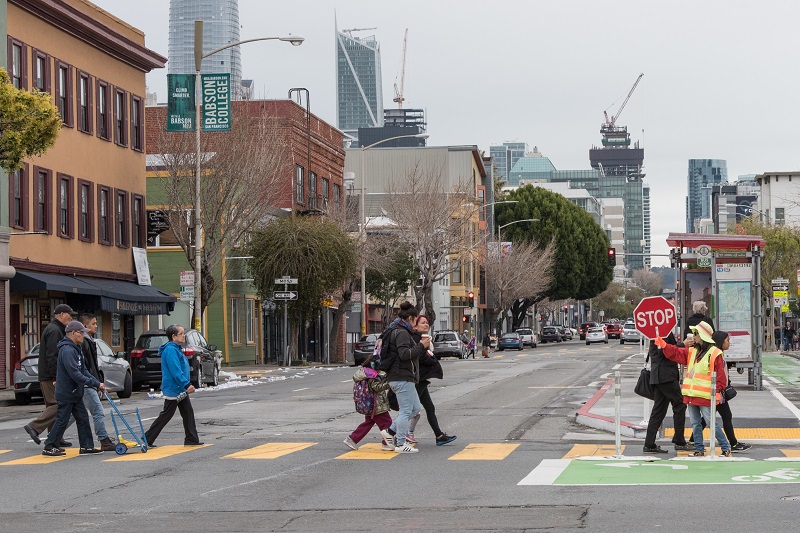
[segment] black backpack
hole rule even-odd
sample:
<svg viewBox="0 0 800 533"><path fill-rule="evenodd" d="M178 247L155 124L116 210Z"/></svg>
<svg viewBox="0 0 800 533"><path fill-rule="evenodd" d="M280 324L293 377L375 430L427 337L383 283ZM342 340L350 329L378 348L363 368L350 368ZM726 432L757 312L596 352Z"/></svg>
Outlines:
<svg viewBox="0 0 800 533"><path fill-rule="evenodd" d="M369 366L376 370L381 370L387 372L390 370L396 358L396 355L389 355L390 334L399 328L390 326L382 332L377 341L372 355L369 359Z"/></svg>

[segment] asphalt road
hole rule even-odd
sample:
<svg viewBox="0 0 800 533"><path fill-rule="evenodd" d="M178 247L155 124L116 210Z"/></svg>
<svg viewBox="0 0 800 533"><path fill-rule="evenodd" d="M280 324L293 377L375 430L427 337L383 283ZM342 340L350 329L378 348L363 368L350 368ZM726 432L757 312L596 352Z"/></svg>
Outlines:
<svg viewBox="0 0 800 533"><path fill-rule="evenodd" d="M492 359L443 360L445 380L435 380L431 388L442 428L459 438L449 446L436 447L424 416L417 429L420 453L412 455L365 451L359 459L341 441L362 419L353 409L351 367L275 370L265 380L236 388L200 391L192 399L204 448L184 448L178 415L161 435L158 448L143 454L133 449L123 457L112 453L33 464L6 464L38 457L39 450L20 427L42 406L0 407L0 492L3 501L0 531L317 531L603 531L640 531L688 529L751 531L793 531L799 501L782 498L800 495L799 485L601 486L519 486L519 482L545 459L561 459L576 442L613 443L613 436L574 424L575 410L598 389L601 375L639 347L612 344L586 346L578 340L520 351L493 353ZM146 424L157 415L162 401L138 393L120 406L126 411L138 407ZM362 443L368 450L381 442L375 429ZM762 447L762 454L778 452Z"/></svg>

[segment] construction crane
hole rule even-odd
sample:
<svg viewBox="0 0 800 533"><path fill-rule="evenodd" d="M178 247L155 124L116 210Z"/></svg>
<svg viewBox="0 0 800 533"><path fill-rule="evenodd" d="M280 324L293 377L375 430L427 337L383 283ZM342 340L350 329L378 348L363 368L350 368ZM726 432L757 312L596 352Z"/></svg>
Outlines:
<svg viewBox="0 0 800 533"><path fill-rule="evenodd" d="M604 127L608 129L613 129L617 120L624 109L628 101L638 85L644 74L642 72L636 80L616 114L609 118L606 109L604 113L605 120Z"/></svg>
<svg viewBox="0 0 800 533"><path fill-rule="evenodd" d="M397 83L394 84L395 96L396 97L392 100L398 104L398 109L402 109L404 98L403 94L404 92L404 79L406 59L408 29L406 28L404 36L404 41L403 46L401 66L400 75L400 82L399 89Z"/></svg>
<svg viewBox="0 0 800 533"><path fill-rule="evenodd" d="M379 29L376 27L372 27L370 28L361 28L345 29L341 30L341 33L345 33L349 36L348 37L352 39L352 32L361 31L367 31Z"/></svg>

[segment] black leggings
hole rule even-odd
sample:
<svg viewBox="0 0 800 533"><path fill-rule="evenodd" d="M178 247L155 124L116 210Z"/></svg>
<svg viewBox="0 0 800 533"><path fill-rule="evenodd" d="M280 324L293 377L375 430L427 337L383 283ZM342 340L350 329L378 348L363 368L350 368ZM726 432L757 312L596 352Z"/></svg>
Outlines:
<svg viewBox="0 0 800 533"><path fill-rule="evenodd" d="M439 426L435 411L435 407L428 391L428 383L426 382L416 384L416 387L421 405L425 409L427 420L437 438L443 434Z"/></svg>
<svg viewBox="0 0 800 533"><path fill-rule="evenodd" d="M735 446L738 442L736 438L732 421L732 413L728 402L721 403L716 406L716 410L722 419L724 432L731 446ZM703 428L707 427L705 419L701 418ZM693 435L689 441L693 444Z"/></svg>

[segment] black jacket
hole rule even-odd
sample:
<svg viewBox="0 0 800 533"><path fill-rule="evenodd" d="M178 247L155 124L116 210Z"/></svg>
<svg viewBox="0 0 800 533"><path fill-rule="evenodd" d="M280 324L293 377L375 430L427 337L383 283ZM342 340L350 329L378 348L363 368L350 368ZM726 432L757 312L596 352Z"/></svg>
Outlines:
<svg viewBox="0 0 800 533"><path fill-rule="evenodd" d="M443 371L440 362L433 356L424 351L419 359L419 382L420 386L424 381L427 386L430 379L443 379ZM411 335L417 343L421 340L421 335L415 333Z"/></svg>
<svg viewBox="0 0 800 533"><path fill-rule="evenodd" d="M651 371L650 380L650 384L660 384L675 381L679 381L680 377L680 371L677 363L665 357L661 349L658 348L653 341L650 341L649 351L648 354L650 358Z"/></svg>
<svg viewBox="0 0 800 533"><path fill-rule="evenodd" d="M85 361L86 367L89 372L95 379L100 380L99 365L98 366L97 348L94 339L87 334L84 338L83 342L81 346Z"/></svg>
<svg viewBox="0 0 800 533"><path fill-rule="evenodd" d="M686 324L686 328L684 332L684 338L692 332L690 329L691 326L695 326L701 322L705 322L710 325L713 330L716 331L714 324L712 319L702 314L692 314L687 320Z"/></svg>
<svg viewBox="0 0 800 533"><path fill-rule="evenodd" d="M58 344L64 338L66 334L65 330L66 326L56 319L53 319L45 328L40 338L39 359L38 365L39 377L39 382L50 381L56 381L57 374Z"/></svg>
<svg viewBox="0 0 800 533"><path fill-rule="evenodd" d="M414 340L410 331L402 326L393 329L389 337L388 357L393 358L392 366L387 372L387 381L408 381L416 384L419 380L419 357L424 354L425 350L422 344Z"/></svg>

